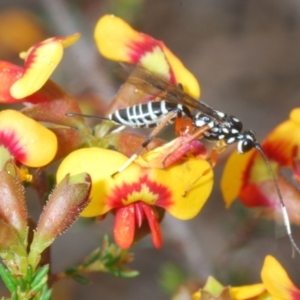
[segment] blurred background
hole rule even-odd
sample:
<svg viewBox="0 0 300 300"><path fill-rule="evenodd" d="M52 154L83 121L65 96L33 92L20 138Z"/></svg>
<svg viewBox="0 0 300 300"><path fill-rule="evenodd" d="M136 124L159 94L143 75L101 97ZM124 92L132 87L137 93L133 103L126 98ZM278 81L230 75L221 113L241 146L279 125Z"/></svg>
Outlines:
<svg viewBox="0 0 300 300"><path fill-rule="evenodd" d="M79 32L83 35L79 42L66 50L64 58L52 78L70 94L81 99L84 105L90 101L110 101L118 88L112 76L113 65L100 57L93 40L93 30L98 19L104 14L113 13L123 18L135 28L165 42L199 80L202 91L201 100L220 110L236 116L242 121L245 127L255 131L260 141L278 124L287 119L291 109L299 106L300 90L300 2L295 0L105 0L65 1L1 0L0 5L0 59L22 64L17 54L27 49L36 42L49 37ZM239 285L260 282L260 271L266 254L273 254L287 270L294 282L300 286L298 272L300 265L300 256L293 257L288 237L277 238L275 231L275 225L271 222L257 219L253 211L247 211L237 201L229 211L225 209L219 186L223 166L233 147L218 158L214 191L198 217L190 221L183 222L166 215L162 225L164 243L161 250L154 249L148 236L133 248L135 259L131 267L140 271L140 276L133 279L119 279L107 274L90 274L91 285L83 286L71 280L63 280L55 285L53 299L170 299L179 283L194 286L199 282L203 284L208 275L213 275L223 284ZM94 225L78 222L55 242L52 251L53 271L57 272L78 261L101 243L104 233L112 233L112 218L108 217L104 222ZM300 228L292 227L296 242L300 243ZM0 295L8 295L3 286ZM34 216L39 214L33 210Z"/></svg>

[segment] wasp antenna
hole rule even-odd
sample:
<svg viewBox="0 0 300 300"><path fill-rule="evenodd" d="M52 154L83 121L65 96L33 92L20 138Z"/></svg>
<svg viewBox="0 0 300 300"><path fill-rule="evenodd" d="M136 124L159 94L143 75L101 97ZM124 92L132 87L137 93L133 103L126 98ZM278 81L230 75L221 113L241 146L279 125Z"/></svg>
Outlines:
<svg viewBox="0 0 300 300"><path fill-rule="evenodd" d="M290 222L288 214L282 195L277 179L268 159L260 144L259 143L255 143L255 147L261 154L271 174L279 199L283 217L283 219L287 234L291 243L293 248L300 254L300 249L294 240L291 229Z"/></svg>
<svg viewBox="0 0 300 300"><path fill-rule="evenodd" d="M89 115L77 113L66 113L65 115L69 117L77 117L92 118L104 120L111 120L108 118L99 116Z"/></svg>

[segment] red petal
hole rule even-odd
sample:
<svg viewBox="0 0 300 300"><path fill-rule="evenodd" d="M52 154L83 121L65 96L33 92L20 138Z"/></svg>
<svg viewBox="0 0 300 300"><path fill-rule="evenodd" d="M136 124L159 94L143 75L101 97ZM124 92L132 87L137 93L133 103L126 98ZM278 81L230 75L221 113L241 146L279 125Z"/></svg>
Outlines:
<svg viewBox="0 0 300 300"><path fill-rule="evenodd" d="M300 147L299 145L295 145L292 152L293 161L292 162L292 166L294 174L295 177L298 182L300 182Z"/></svg>
<svg viewBox="0 0 300 300"><path fill-rule="evenodd" d="M114 228L114 238L119 247L123 248L124 249L128 249L132 244L134 239L135 229L135 215L134 204L116 209L115 221Z"/></svg>
<svg viewBox="0 0 300 300"><path fill-rule="evenodd" d="M22 76L23 72L24 72L24 68L15 65L5 61L0 61L0 83L1 81L0 90L0 102L3 103L8 103L21 102L10 95L10 88L13 83Z"/></svg>
<svg viewBox="0 0 300 300"><path fill-rule="evenodd" d="M141 202L136 202L132 204L135 206L135 212L136 224L137 228L139 228L143 225L142 224L144 217L144 215L143 206Z"/></svg>
<svg viewBox="0 0 300 300"><path fill-rule="evenodd" d="M153 207L146 204L142 203L143 207L143 209L147 217L149 226L151 230L152 235L152 239L153 243L156 248L160 248L162 245L162 238L161 231L157 216L156 215Z"/></svg>

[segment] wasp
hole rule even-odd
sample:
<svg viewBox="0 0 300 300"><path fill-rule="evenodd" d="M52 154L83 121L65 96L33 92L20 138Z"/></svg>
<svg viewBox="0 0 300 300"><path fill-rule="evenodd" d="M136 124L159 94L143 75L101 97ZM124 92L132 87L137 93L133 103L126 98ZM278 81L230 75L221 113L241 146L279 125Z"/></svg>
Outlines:
<svg viewBox="0 0 300 300"><path fill-rule="evenodd" d="M228 146L236 143L238 153L243 154L254 148L260 152L272 177L278 196L282 211L283 219L287 234L294 249L300 254L300 250L293 238L288 214L276 177L271 167L268 159L256 137L255 133L251 130L247 130L243 131L243 124L239 119L233 116L219 111L185 93L181 87L170 83L165 79L138 65L134 65L122 63L122 69L118 72L121 77L127 77L126 82L132 85L146 94L154 96L155 100L144 104L138 104L122 109L118 110L104 118L102 117L69 113L68 116L73 116L94 117L102 119L108 119L116 124L139 128L146 127L154 127L154 129L134 155L122 166L118 169L117 173L121 172L134 161L137 156L150 142L160 131L165 125L173 123L185 117L190 121L188 130L192 132L190 139L186 141L187 143L195 139L203 138L211 142L216 142L215 151L219 152Z"/></svg>

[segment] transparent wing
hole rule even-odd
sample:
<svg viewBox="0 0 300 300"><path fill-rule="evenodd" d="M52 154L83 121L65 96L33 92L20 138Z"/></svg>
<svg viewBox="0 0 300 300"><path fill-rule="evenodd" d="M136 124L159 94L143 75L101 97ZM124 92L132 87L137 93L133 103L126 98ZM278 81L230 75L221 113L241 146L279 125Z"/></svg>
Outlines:
<svg viewBox="0 0 300 300"><path fill-rule="evenodd" d="M224 120L218 115L217 111L203 102L195 99L187 94L183 91L177 86L170 83L169 82L141 66L124 63L121 63L122 68L117 70L117 74L127 82L133 85L145 93L151 95L155 96L172 103L181 104L190 108L198 110L207 115L214 118L220 123L224 123Z"/></svg>

